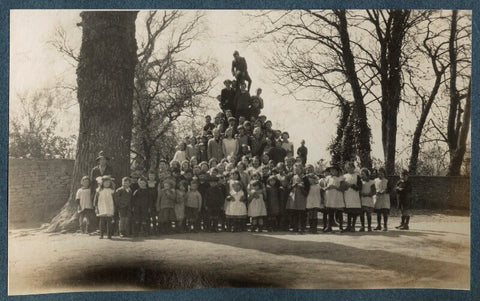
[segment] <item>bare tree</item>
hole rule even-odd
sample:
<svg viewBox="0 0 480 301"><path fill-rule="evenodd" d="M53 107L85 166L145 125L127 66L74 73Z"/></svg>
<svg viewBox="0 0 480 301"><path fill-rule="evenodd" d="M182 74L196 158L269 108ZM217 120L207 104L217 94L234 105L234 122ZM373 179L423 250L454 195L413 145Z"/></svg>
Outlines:
<svg viewBox="0 0 480 301"><path fill-rule="evenodd" d="M380 85L381 97L374 97L380 105L381 113L382 135L382 142L384 154L385 167L388 175L395 173L395 167L397 131L398 126L397 119L400 104L402 100L402 92L404 84L402 78L402 69L408 59L404 52L405 45L407 44L406 38L410 29L416 24L430 14L430 11L420 11L414 12L410 10L367 10L359 14L352 15L352 18L359 20L355 27L367 34L370 40L366 39L368 42L359 42L356 44L359 49L358 59L362 65L370 69L372 86Z"/></svg>
<svg viewBox="0 0 480 301"><path fill-rule="evenodd" d="M413 174L417 173L418 162L421 146L421 140L423 136L423 131L426 124L433 104L436 99L442 84L445 82L445 74L449 66L448 53L448 27L444 26L445 20L440 14L425 17L425 22L420 23L415 32L416 37L420 37L414 40L415 46L413 50L418 54L408 62L405 68L406 85L405 90L412 91L413 98L417 100L413 103L414 109L420 108L418 120L416 125L411 144L411 151L409 163L409 171ZM424 65L425 60L430 63L430 67ZM428 142L434 141L429 139Z"/></svg>
<svg viewBox="0 0 480 301"><path fill-rule="evenodd" d="M12 114L10 121L9 136L9 156L13 157L48 158L73 158L76 136L64 137L60 136L56 133L58 122L58 113L61 112L62 101L60 101L55 89L42 89L30 94L17 95L20 105L20 111Z"/></svg>
<svg viewBox="0 0 480 301"><path fill-rule="evenodd" d="M131 152L136 155L136 162L144 162L144 168L148 169L152 163L158 162L160 157L168 157L171 152L170 141L172 128L180 117L194 117L202 111L202 101L207 98L213 82L218 72L215 64L208 58L186 58L186 53L194 41L198 39L202 31L203 12L184 12L177 10L171 11L150 11L146 13L144 24L139 28L140 36L144 38L139 42L137 54L138 62L135 71L135 79L133 108L134 112L133 121ZM57 27L55 34L55 38L49 43L53 46L68 59L69 63L75 66L78 62L78 52L70 43L68 36L63 28Z"/></svg>
<svg viewBox="0 0 480 301"><path fill-rule="evenodd" d="M139 62L136 69L136 75L134 101L134 139L132 145L132 151L140 157L148 169L153 160L162 150L159 141L163 140L178 118L182 116L195 116L201 104L201 99L207 97L217 73L215 65L207 60L191 59L185 60L182 55L199 35L203 13L197 12L191 17L180 11L150 11L146 19L145 26L147 34L146 41L141 44L138 54ZM170 34L167 44L158 46L159 39L166 34ZM163 152L165 157L169 152Z"/></svg>
<svg viewBox="0 0 480 301"><path fill-rule="evenodd" d="M319 96L313 100L328 106L337 106L345 108L350 99L355 105L355 114L358 121L356 131L357 143L354 148L363 166L371 167L370 146L371 132L367 120L365 97L368 92L368 82L362 82L358 74L362 72L357 66L354 53L352 49L354 43L350 40L349 25L347 19L347 12L343 10L321 11L304 10L300 11L276 12L265 12L256 16L264 21L264 30L258 38L271 38L276 45L273 50L272 57L267 63L268 67L275 73L280 84L289 88L291 92L307 89L314 89ZM342 140L338 136L337 141ZM347 115L342 112L341 116Z"/></svg>

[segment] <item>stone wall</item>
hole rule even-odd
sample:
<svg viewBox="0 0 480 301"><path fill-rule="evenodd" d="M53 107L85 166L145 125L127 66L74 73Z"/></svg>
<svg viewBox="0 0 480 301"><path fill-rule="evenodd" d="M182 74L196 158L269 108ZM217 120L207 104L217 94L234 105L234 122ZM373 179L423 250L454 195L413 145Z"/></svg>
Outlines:
<svg viewBox="0 0 480 301"><path fill-rule="evenodd" d="M436 176L411 176L410 180L412 184L412 197L414 208L421 209L453 209L470 210L470 177L458 177ZM395 183L400 178L397 176L389 177L389 179L392 183L392 188L395 187ZM392 199L396 198L395 193L392 193Z"/></svg>
<svg viewBox="0 0 480 301"><path fill-rule="evenodd" d="M9 224L39 224L47 222L58 213L67 200L69 193L74 164L74 160L63 160L59 159L45 160L15 159L9 159L9 182L8 186L9 206ZM415 209L457 209L470 210L470 177L447 177L411 176L413 188L412 197ZM399 177L389 177L393 187ZM391 200L395 200L394 193Z"/></svg>
<svg viewBox="0 0 480 301"><path fill-rule="evenodd" d="M21 159L9 159L8 191L9 203L9 225L22 223L31 224L37 224L48 222L51 218L56 215L68 199L74 164L74 160L53 159L45 160Z"/></svg>

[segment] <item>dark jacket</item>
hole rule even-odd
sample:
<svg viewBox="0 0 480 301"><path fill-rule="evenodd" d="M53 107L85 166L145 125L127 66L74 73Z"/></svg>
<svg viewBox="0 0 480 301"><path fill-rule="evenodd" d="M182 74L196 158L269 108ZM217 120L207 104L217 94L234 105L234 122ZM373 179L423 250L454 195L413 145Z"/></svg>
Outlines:
<svg viewBox="0 0 480 301"><path fill-rule="evenodd" d="M239 57L238 60L235 60L235 58L232 62L232 72L237 71L243 72L242 73L247 71L247 63L244 57Z"/></svg>
<svg viewBox="0 0 480 301"><path fill-rule="evenodd" d="M406 209L410 208L411 204L411 196L412 188L411 184L409 180L405 181L400 179L396 184L395 190L397 195L397 201L400 206L402 206Z"/></svg>
<svg viewBox="0 0 480 301"><path fill-rule="evenodd" d="M207 211L210 216L218 216L224 203L226 198L226 194L224 188L219 184L215 185L217 186L211 186L207 189L206 194L205 203Z"/></svg>
<svg viewBox="0 0 480 301"><path fill-rule="evenodd" d="M236 94L235 101L235 109L238 110L248 110L250 107L251 103L251 99L250 94L246 91L244 92L240 92Z"/></svg>
<svg viewBox="0 0 480 301"><path fill-rule="evenodd" d="M221 96L220 107L224 110L234 110L235 108L234 106L235 92L232 88L230 89L225 88L221 90Z"/></svg>
<svg viewBox="0 0 480 301"><path fill-rule="evenodd" d="M115 207L118 211L120 215L120 217L124 217L123 216L127 217L131 214L132 198L132 191L130 188L128 192L123 186L122 186L115 191L114 199L115 203Z"/></svg>
<svg viewBox="0 0 480 301"><path fill-rule="evenodd" d="M283 148L280 146L275 146L271 148L268 153L270 159L274 161L275 165L280 162L284 162L285 158L287 155L287 151Z"/></svg>
<svg viewBox="0 0 480 301"><path fill-rule="evenodd" d="M275 185L273 186L267 185L266 188L267 195L266 202L267 212L268 216L278 216L280 213L280 192L279 185Z"/></svg>

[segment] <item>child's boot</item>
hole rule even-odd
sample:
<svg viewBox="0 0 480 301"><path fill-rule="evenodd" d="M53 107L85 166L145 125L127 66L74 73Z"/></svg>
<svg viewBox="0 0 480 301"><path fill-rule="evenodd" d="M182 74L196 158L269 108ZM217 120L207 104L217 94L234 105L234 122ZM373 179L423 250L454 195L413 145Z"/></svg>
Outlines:
<svg viewBox="0 0 480 301"><path fill-rule="evenodd" d="M399 228L402 230L409 230L409 224L410 216L406 216L405 219L405 225L404 223L403 227Z"/></svg>
<svg viewBox="0 0 480 301"><path fill-rule="evenodd" d="M378 225L377 226L374 230L382 230L381 223L381 216L379 213L377 216L377 221Z"/></svg>
<svg viewBox="0 0 480 301"><path fill-rule="evenodd" d="M395 227L397 229L402 229L402 227L403 227L405 223L405 218L406 220L405 216L402 215L401 217L401 221L400 225Z"/></svg>
<svg viewBox="0 0 480 301"><path fill-rule="evenodd" d="M360 227L359 232L365 232L365 217L363 211L360 216L361 225L361 229Z"/></svg>
<svg viewBox="0 0 480 301"><path fill-rule="evenodd" d="M353 217L352 215L352 220L350 228L350 232L355 232L355 227L357 218L358 217L354 215Z"/></svg>
<svg viewBox="0 0 480 301"><path fill-rule="evenodd" d="M318 219L314 219L313 222L313 232L311 233L316 234L318 233L317 229L318 223Z"/></svg>
<svg viewBox="0 0 480 301"><path fill-rule="evenodd" d="M386 232L388 231L388 226L387 228L388 220L388 216L386 215L384 215L384 227L383 231Z"/></svg>

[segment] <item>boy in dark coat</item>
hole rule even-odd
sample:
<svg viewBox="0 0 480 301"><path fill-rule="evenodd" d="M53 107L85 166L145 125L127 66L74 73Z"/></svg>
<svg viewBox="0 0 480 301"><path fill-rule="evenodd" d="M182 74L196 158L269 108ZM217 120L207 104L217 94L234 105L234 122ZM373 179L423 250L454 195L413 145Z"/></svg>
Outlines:
<svg viewBox="0 0 480 301"><path fill-rule="evenodd" d="M218 183L219 179L215 176L211 176L209 179L209 187L206 192L205 205L205 210L208 217L207 225L207 229L210 231L218 232L218 223L221 213L222 207L225 201L226 197L225 189Z"/></svg>
<svg viewBox="0 0 480 301"><path fill-rule="evenodd" d="M115 200L115 206L117 209L119 217L119 231L120 237L129 236L130 234L130 225L132 198L132 191L130 187L131 183L130 179L127 177L122 178L122 186L116 190L115 195L114 202Z"/></svg>
<svg viewBox="0 0 480 301"><path fill-rule="evenodd" d="M134 219L135 217L135 234L138 235L138 234L147 235L149 234L150 214L151 204L151 194L147 187L147 180L143 176L138 179L139 188L133 192L132 200Z"/></svg>
<svg viewBox="0 0 480 301"><path fill-rule="evenodd" d="M411 205L411 193L412 189L411 184L408 178L408 170L403 170L400 175L400 178L396 185L395 189L397 194L397 205L400 210L402 215L401 218L401 224L395 228L399 229L404 230L409 230L410 213Z"/></svg>

